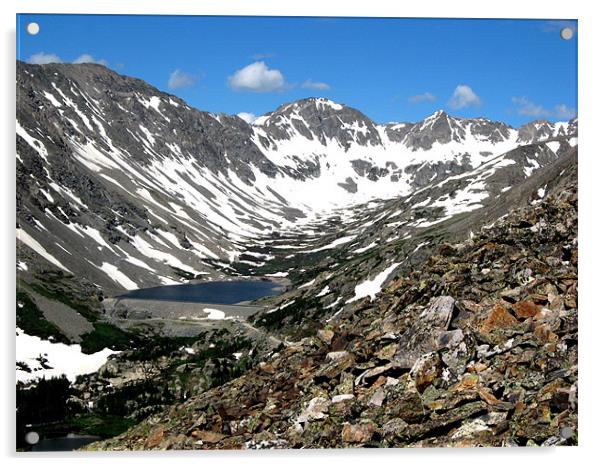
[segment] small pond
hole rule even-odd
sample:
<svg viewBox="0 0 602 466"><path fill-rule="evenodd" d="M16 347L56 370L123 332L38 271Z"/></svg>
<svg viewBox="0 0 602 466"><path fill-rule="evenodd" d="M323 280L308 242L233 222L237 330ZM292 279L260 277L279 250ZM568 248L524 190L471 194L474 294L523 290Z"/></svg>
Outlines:
<svg viewBox="0 0 602 466"><path fill-rule="evenodd" d="M58 437L53 437L43 438L37 443L31 447L31 451L37 452L48 451L72 451L95 441L100 440L101 437L89 435L67 434L69 435Z"/></svg>

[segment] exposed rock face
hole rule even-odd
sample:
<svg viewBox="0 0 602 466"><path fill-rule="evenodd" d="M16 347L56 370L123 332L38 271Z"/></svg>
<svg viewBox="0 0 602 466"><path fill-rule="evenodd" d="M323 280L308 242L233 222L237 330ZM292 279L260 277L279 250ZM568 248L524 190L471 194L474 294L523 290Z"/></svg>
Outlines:
<svg viewBox="0 0 602 466"><path fill-rule="evenodd" d="M429 353L437 348L440 335L447 330L454 309L455 301L451 296L441 296L433 301L429 307L423 311L413 325L404 332L400 337L398 344L398 348L393 360L395 364L401 368L409 369L415 366L420 357Z"/></svg>
<svg viewBox="0 0 602 466"><path fill-rule="evenodd" d="M320 334L291 343L253 370L221 387L207 391L150 418L119 437L87 447L114 450L153 448L331 448L353 446L389 447L412 446L504 446L574 444L577 427L577 202L576 165L574 159L543 198L506 216L462 243L443 245L440 254L433 254L420 268L391 283L373 300L360 301L345 308ZM220 433L201 443L194 431Z"/></svg>
<svg viewBox="0 0 602 466"><path fill-rule="evenodd" d="M367 117L357 110L323 99L310 98L283 105L267 116L261 117L259 124L266 129L266 133L274 140L290 140L293 129L307 139L311 140L315 139L326 146L327 141L333 139L339 142L343 147L348 149L352 144L358 144L362 146L374 146L382 144L376 125Z"/></svg>
<svg viewBox="0 0 602 466"><path fill-rule="evenodd" d="M528 123L519 128L518 137L518 142L532 142L536 140L550 139L551 138L572 135L577 133L577 119L575 118L570 120L567 127L559 128L547 121L543 120L539 120Z"/></svg>

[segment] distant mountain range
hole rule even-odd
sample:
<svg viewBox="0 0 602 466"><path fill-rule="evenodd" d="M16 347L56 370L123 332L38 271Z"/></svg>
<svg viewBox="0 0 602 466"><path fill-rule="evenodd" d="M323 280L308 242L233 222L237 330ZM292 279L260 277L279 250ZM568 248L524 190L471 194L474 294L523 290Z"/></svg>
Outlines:
<svg viewBox="0 0 602 466"><path fill-rule="evenodd" d="M83 278L108 293L242 271L239 265L246 264L246 273L259 273L271 254L253 252L253 247L268 247L277 237L305 237L306 250L320 248L327 232L336 234L361 217L367 227L379 212L395 217L391 201L403 198L405 207L431 212L427 217L406 221L409 228L423 228L493 203L503 193L571 150L577 145L577 119L559 123L535 121L516 129L504 123L487 120L456 118L440 110L419 122L377 124L357 110L322 98L309 98L284 105L248 124L239 117L198 111L173 95L166 94L138 79L122 76L98 64L31 65L17 62L17 203L18 269L24 278L49 269Z"/></svg>

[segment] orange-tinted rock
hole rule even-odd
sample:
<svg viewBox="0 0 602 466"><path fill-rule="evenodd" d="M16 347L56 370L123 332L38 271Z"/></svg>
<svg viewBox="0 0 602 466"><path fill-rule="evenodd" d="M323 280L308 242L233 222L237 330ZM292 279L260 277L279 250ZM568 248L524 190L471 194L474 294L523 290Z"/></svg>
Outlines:
<svg viewBox="0 0 602 466"><path fill-rule="evenodd" d="M318 338L326 345L330 345L331 341L334 336L334 332L332 330L328 329L319 329L317 333Z"/></svg>
<svg viewBox="0 0 602 466"><path fill-rule="evenodd" d="M479 330L483 333L488 333L495 329L502 329L511 327L517 325L518 323L517 319L513 316L500 305L496 304L490 312L488 316L482 324Z"/></svg>
<svg viewBox="0 0 602 466"><path fill-rule="evenodd" d="M573 265L576 266L578 265L578 251L577 249L573 249L571 253L571 258L570 260Z"/></svg>
<svg viewBox="0 0 602 466"><path fill-rule="evenodd" d="M369 441L372 437L375 430L375 424L371 421L358 424L348 424L344 425L341 433L343 441L349 443L363 443Z"/></svg>
<svg viewBox="0 0 602 466"><path fill-rule="evenodd" d="M474 389L477 385L479 378L479 376L475 374L465 374L461 380L450 389L453 391L458 391L469 390Z"/></svg>
<svg viewBox="0 0 602 466"><path fill-rule="evenodd" d="M211 444L216 443L222 440L225 436L223 434L216 432L208 431L194 430L191 435L196 438L206 443L210 443Z"/></svg>
<svg viewBox="0 0 602 466"><path fill-rule="evenodd" d="M164 436L164 432L163 429L159 428L151 433L146 442L146 448L150 448L149 449L157 447L161 442L162 441Z"/></svg>
<svg viewBox="0 0 602 466"><path fill-rule="evenodd" d="M516 317L520 319L525 319L531 317L535 317L538 313L540 311L541 307L531 301L520 301L513 305Z"/></svg>
<svg viewBox="0 0 602 466"><path fill-rule="evenodd" d="M489 367L486 364L478 362L474 363L474 364L467 366L467 372L472 373L478 373L483 371Z"/></svg>
<svg viewBox="0 0 602 466"><path fill-rule="evenodd" d="M499 403L499 400L492 394L490 390L484 388L480 388L478 391L480 398L488 404L491 405L495 405L495 404Z"/></svg>
<svg viewBox="0 0 602 466"><path fill-rule="evenodd" d="M259 367L259 370L268 374L273 374L275 373L275 369L272 364L263 362L261 362L258 367Z"/></svg>
<svg viewBox="0 0 602 466"><path fill-rule="evenodd" d="M541 324L536 327L534 331L534 335L539 342L544 345L544 351L551 353L556 350L556 345L558 341L559 337L553 332L547 324Z"/></svg>
<svg viewBox="0 0 602 466"><path fill-rule="evenodd" d="M386 382L387 378L381 375L382 376L379 376L371 386L372 389L377 388L381 386Z"/></svg>
<svg viewBox="0 0 602 466"><path fill-rule="evenodd" d="M542 343L554 343L558 341L558 337L550 328L547 324L540 324L535 328L534 333L535 337Z"/></svg>
<svg viewBox="0 0 602 466"><path fill-rule="evenodd" d="M567 308L572 309L576 308L577 306L577 302L575 297L574 296L570 296L566 298L565 297L564 303Z"/></svg>

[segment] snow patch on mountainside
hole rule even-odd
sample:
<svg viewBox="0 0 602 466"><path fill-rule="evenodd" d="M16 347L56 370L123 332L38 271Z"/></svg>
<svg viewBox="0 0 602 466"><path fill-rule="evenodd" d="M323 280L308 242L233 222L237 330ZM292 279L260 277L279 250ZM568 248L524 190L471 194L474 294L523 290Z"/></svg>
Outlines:
<svg viewBox="0 0 602 466"><path fill-rule="evenodd" d="M100 268L113 280L122 286L127 290L133 290L139 288L139 286L122 272L114 265L106 262L103 262Z"/></svg>
<svg viewBox="0 0 602 466"><path fill-rule="evenodd" d="M16 328L16 362L25 362L32 372L30 372L17 368L17 381L28 382L42 377L49 378L64 375L72 382L80 375L95 372L106 362L109 356L118 352L106 348L96 353L90 354L84 354L81 350L81 346L77 344L71 345L44 340L36 336L27 335L23 330Z"/></svg>
<svg viewBox="0 0 602 466"><path fill-rule="evenodd" d="M22 242L33 250L45 259L56 266L70 273L70 270L67 268L58 260L48 252L46 250L42 245L32 237L23 229L17 228L16 231L17 239Z"/></svg>
<svg viewBox="0 0 602 466"><path fill-rule="evenodd" d="M369 296L370 296L371 300L375 299L377 293L381 291L383 284L395 268L397 268L401 263L394 263L378 274L373 279L369 279L359 284L355 288L355 296L352 298L346 301L347 304Z"/></svg>

